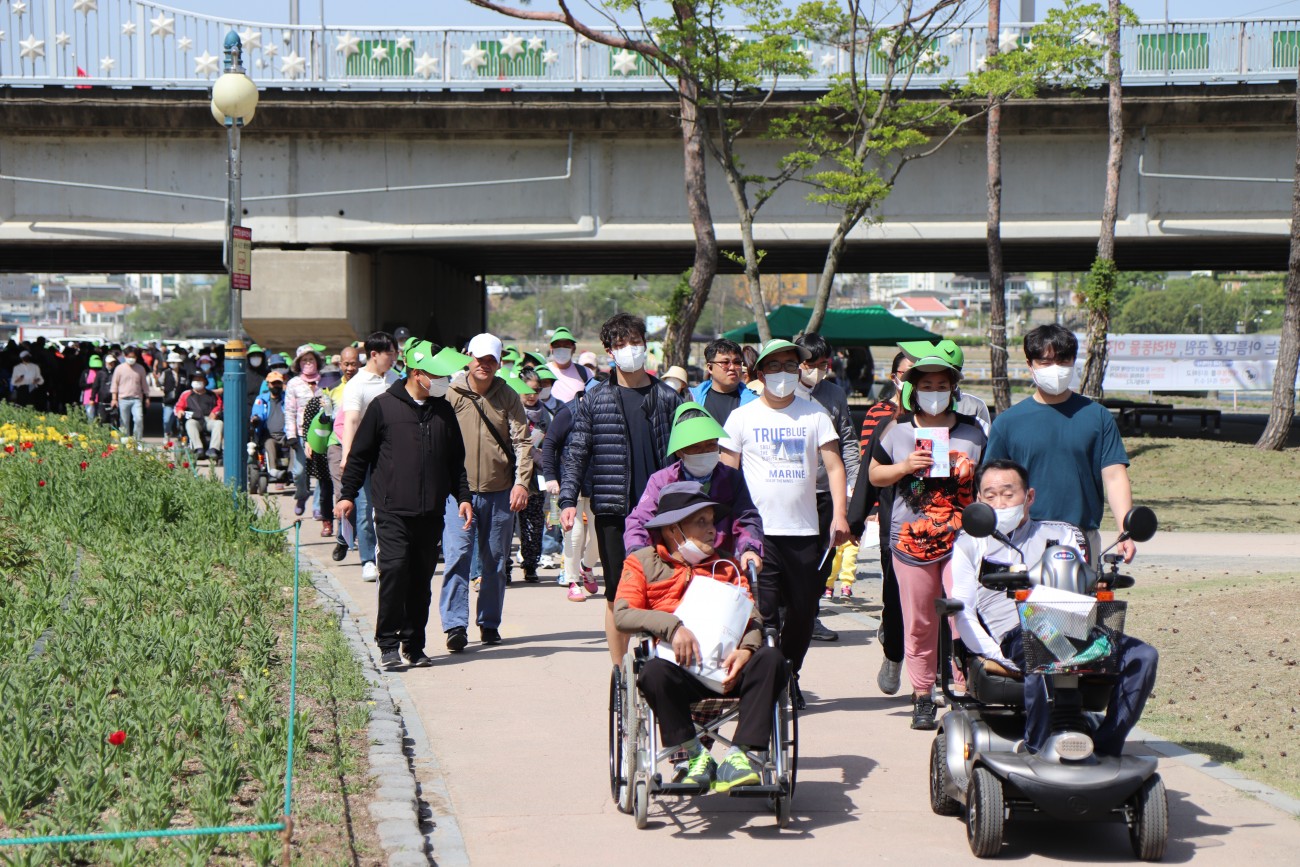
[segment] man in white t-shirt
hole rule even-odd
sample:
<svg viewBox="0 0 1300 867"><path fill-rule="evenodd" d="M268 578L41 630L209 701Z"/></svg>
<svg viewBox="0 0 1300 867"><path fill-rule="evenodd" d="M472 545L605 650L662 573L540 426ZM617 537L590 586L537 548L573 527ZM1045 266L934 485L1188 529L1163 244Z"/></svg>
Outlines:
<svg viewBox="0 0 1300 867"><path fill-rule="evenodd" d="M819 457L826 470L833 501L829 544L834 549L850 536L846 518L847 484L839 435L823 407L795 394L802 360L808 357L807 350L779 338L766 343L755 364L764 385L761 397L733 410L724 426L729 438L721 442L724 462L741 469L764 526L764 562L759 581L759 606L765 622L778 622L778 608L785 607L785 622L781 625L780 646L797 676L810 642L822 586L816 570L821 556L816 492ZM794 700L799 707L805 706L796 679Z"/></svg>
<svg viewBox="0 0 1300 867"><path fill-rule="evenodd" d="M573 354L576 349L576 341L568 328L562 326L554 330L551 339L551 360L547 366L556 374L556 379L552 386L552 397L561 404L567 403L572 400L585 389L587 380L593 376L588 369L574 362Z"/></svg>
<svg viewBox="0 0 1300 867"><path fill-rule="evenodd" d="M386 391L399 378L392 369L397 353L396 341L390 333L379 331L368 336L365 342L366 366L345 383L341 405L343 424L340 437L342 448L339 473L341 477L346 466L351 445L366 410L374 398ZM358 492L354 514L358 552L362 561L362 579L368 582L377 581L379 573L376 564L376 534L371 506L369 476Z"/></svg>

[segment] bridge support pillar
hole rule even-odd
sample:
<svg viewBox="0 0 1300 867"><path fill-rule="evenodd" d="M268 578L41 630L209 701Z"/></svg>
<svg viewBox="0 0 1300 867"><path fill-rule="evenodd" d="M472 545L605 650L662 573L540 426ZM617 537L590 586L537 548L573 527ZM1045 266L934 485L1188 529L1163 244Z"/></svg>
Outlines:
<svg viewBox="0 0 1300 867"><path fill-rule="evenodd" d="M284 250L260 248L253 251L253 290L245 297L243 319L248 334L257 342L290 349L305 342L323 342L331 352L377 329L392 331L403 325L414 334L442 344L460 344L483 329L486 316L485 285L479 280L424 253L384 252L365 254L332 250Z"/></svg>

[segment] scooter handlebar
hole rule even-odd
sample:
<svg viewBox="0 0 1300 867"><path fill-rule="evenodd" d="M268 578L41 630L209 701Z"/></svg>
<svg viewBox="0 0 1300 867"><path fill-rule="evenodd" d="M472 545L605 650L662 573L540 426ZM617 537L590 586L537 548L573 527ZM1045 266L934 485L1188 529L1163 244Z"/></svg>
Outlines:
<svg viewBox="0 0 1300 867"><path fill-rule="evenodd" d="M988 589L1001 592L1008 592L1023 589L1028 589L1031 585L1028 574L1024 572L993 572L979 576L979 583Z"/></svg>

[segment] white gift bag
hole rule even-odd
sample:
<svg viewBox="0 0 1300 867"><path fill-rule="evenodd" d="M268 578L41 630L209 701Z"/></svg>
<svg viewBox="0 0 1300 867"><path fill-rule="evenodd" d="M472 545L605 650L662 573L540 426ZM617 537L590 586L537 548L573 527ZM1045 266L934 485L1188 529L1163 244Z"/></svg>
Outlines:
<svg viewBox="0 0 1300 867"><path fill-rule="evenodd" d="M702 659L699 664L683 667L716 693L722 693L726 672L724 664L729 655L738 647L752 614L753 604L742 585L717 580L710 575L696 574L689 585L682 601L674 613L695 636L700 646ZM673 662L677 661L670 642L660 641L654 650L659 657Z"/></svg>

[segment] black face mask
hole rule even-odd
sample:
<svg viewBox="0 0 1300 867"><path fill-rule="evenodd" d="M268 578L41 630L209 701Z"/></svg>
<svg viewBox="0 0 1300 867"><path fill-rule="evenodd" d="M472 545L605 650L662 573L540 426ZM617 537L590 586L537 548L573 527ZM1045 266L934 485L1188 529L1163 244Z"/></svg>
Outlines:
<svg viewBox="0 0 1300 867"><path fill-rule="evenodd" d="M278 397L283 393L283 387L270 387L269 391L273 396Z"/></svg>

